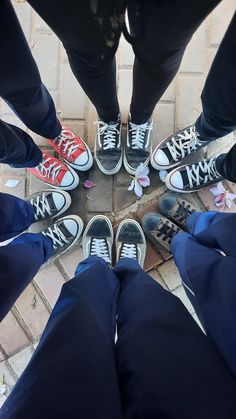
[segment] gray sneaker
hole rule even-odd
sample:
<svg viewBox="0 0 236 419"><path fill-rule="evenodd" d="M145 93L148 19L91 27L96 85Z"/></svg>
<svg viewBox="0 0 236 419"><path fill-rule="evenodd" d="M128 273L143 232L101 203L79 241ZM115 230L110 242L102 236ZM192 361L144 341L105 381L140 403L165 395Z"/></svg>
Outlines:
<svg viewBox="0 0 236 419"><path fill-rule="evenodd" d="M83 235L82 244L84 256L86 258L90 256L97 256L102 258L111 265L112 256L113 234L113 230L112 225L109 219L105 216L101 215L97 215L90 220L86 227Z"/></svg>
<svg viewBox="0 0 236 419"><path fill-rule="evenodd" d="M58 220L53 224L43 231L41 232L51 243L53 248L53 252L52 256L55 257L69 250L78 240L81 235L83 228L83 223L82 219L78 216L74 215L70 215L62 218Z"/></svg>
<svg viewBox="0 0 236 419"><path fill-rule="evenodd" d="M152 119L148 120L146 123L138 125L131 122L130 116L129 115L127 126L127 136L125 149L124 154L124 166L127 172L134 175L136 170L138 166L142 163L146 166L149 164L150 156L152 148L151 139L151 133L153 126Z"/></svg>
<svg viewBox="0 0 236 419"><path fill-rule="evenodd" d="M177 225L173 223L165 217L158 213L148 213L143 217L142 222L143 230L151 242L159 249L165 249L170 252L170 247L171 241L174 235L179 232L182 231Z"/></svg>
<svg viewBox="0 0 236 419"><path fill-rule="evenodd" d="M106 123L100 120L96 122L97 127L97 131L95 141L95 147L94 151L95 159L99 168L104 174L109 175L113 175L117 173L120 169L122 165L122 158L121 135L121 122L119 118L117 121Z"/></svg>
<svg viewBox="0 0 236 419"><path fill-rule="evenodd" d="M146 252L146 240L142 229L138 222L132 219L129 219L122 221L117 230L116 237L116 245L117 261L123 258L131 258L136 260L140 265L143 269Z"/></svg>
<svg viewBox="0 0 236 419"><path fill-rule="evenodd" d="M177 224L180 228L185 229L186 227L186 222L188 217L195 212L201 212L201 209L192 203L175 194L164 193L159 199L158 202L158 206L162 215L163 215L173 222Z"/></svg>
<svg viewBox="0 0 236 419"><path fill-rule="evenodd" d="M61 190L55 190L51 189L49 190L44 190L31 195L26 198L26 201L33 206L35 222L51 218L54 218L60 215L64 212L70 207L71 203L71 198L68 192Z"/></svg>

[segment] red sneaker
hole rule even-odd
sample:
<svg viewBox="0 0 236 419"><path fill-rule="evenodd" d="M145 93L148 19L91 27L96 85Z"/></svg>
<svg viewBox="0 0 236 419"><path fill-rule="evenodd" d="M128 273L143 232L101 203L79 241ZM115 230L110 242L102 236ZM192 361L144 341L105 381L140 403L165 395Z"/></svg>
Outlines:
<svg viewBox="0 0 236 419"><path fill-rule="evenodd" d="M93 163L93 158L90 150L85 142L79 137L69 129L65 127L62 127L62 130L59 136L54 139L49 139L49 142L52 146L63 159L71 166L76 169L80 171L87 171L92 167Z"/></svg>
<svg viewBox="0 0 236 419"><path fill-rule="evenodd" d="M60 188L64 190L73 190L78 186L79 182L79 177L75 171L71 168L62 162L58 159L48 154L43 153L43 157L42 161L39 165L34 168L28 168L27 171L31 173L36 177L41 180L46 184L52 187L56 188Z"/></svg>

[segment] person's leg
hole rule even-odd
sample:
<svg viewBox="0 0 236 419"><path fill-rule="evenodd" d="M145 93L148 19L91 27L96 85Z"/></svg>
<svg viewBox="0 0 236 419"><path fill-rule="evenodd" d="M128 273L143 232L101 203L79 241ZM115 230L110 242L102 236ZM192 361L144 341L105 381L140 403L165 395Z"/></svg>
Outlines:
<svg viewBox="0 0 236 419"><path fill-rule="evenodd" d="M236 67L236 13L235 13L231 22L220 45L211 67L201 96L203 111L195 124L197 130L201 138L212 141L220 137L222 137L236 129L236 83L235 79Z"/></svg>
<svg viewBox="0 0 236 419"><path fill-rule="evenodd" d="M66 50L73 73L96 108L99 118L105 122L115 121L118 119L119 111L116 89L116 66L114 57L118 44L119 34L118 28L114 26L113 30L118 31L115 37L115 42L107 43L105 36L99 23L99 19L93 14L90 1L84 0L77 2L73 0L52 0L46 3L39 0L28 0L32 6L52 29L63 43ZM106 31L108 26L111 24L101 17L100 20L104 20L103 26Z"/></svg>
<svg viewBox="0 0 236 419"><path fill-rule="evenodd" d="M42 152L33 141L31 137L26 132L21 129L17 127L0 120L0 163L9 164L14 165L14 167L34 167L38 165L42 160Z"/></svg>
<svg viewBox="0 0 236 419"><path fill-rule="evenodd" d="M188 127L161 143L161 151L159 145L152 159L153 166L159 170L162 162L162 168L170 168L176 166L183 158L192 153L205 146L210 142L222 137L236 129L236 84L235 80L236 66L236 13L235 13L218 50L209 73L201 96L202 100L203 111L193 126ZM194 192L220 180L224 178L231 181L236 182L235 159L236 149L234 145L227 154L222 154L215 158L194 163L190 165L184 165L179 168L175 169L167 176L166 183L168 188L177 192ZM189 137L185 136L185 132L189 132Z"/></svg>
<svg viewBox="0 0 236 419"><path fill-rule="evenodd" d="M221 0L190 0L175 0L170 3L168 2L151 0L147 2L131 2L128 8L131 32L134 36L134 43L133 48L136 56L134 64L133 77L133 91L127 127L127 138L124 156L124 165L126 169L130 174L134 174L140 163L147 165L149 162L152 150L150 134L152 129L152 114L157 103L176 74L179 68L185 49L193 34L205 18ZM157 165L152 157L151 161L153 166L158 169Z"/></svg>
<svg viewBox="0 0 236 419"><path fill-rule="evenodd" d="M37 133L48 138L54 138L60 134L61 130L61 125L56 116L55 108L52 99L44 85L42 84L38 69L32 55L11 3L9 0L3 0L0 5L1 49L0 84L0 95L11 107L28 128ZM14 53L9 53L9 51L14 51Z"/></svg>
<svg viewBox="0 0 236 419"><path fill-rule="evenodd" d="M0 246L0 263L1 267L0 274L0 321L3 319L17 299L36 274L39 269L48 259L52 255L53 247L50 241L41 233L37 234L25 233L16 238L9 244L5 246Z"/></svg>
<svg viewBox="0 0 236 419"><path fill-rule="evenodd" d="M172 253L176 264L179 270L185 290L199 317L205 329L207 334L213 341L233 373L236 377L236 363L235 359L236 345L236 338L235 327L236 317L235 300L236 286L234 278L236 266L235 251L233 247L230 256L219 253L224 249L225 252L228 248L227 240L235 247L232 239L233 235L233 221L232 217L228 217L225 223L217 222L217 216L212 215L212 222L208 217L208 213L204 213L199 217L191 216L191 225L195 224L195 237L187 233L179 233L173 238L171 246ZM205 227L209 222L209 228L205 229L203 225L205 216ZM224 228L228 222L228 230L225 235ZM232 225L231 238L229 231L229 224ZM197 228L201 229L204 228L202 232L197 233ZM222 246L220 236L222 236Z"/></svg>
<svg viewBox="0 0 236 419"><path fill-rule="evenodd" d="M133 2L129 8L129 17L132 33L141 37L134 44L133 48L136 56L134 67L133 82L133 93L130 110L132 123L140 124L145 123L150 118L157 103L174 77L178 70L186 47L194 33L205 18L221 0L190 0L175 0L170 3L152 0L147 2L143 2L138 16L135 12L135 2Z"/></svg>
<svg viewBox="0 0 236 419"><path fill-rule="evenodd" d="M211 343L203 333L178 298L165 290L143 271L137 263L128 259L124 259L118 263L114 271L116 275L120 280L121 288L118 309L118 328L117 357L122 404L125 419L152 418L200 419L219 418L235 418L236 408L235 396L236 384L231 374L223 360Z"/></svg>
<svg viewBox="0 0 236 419"><path fill-rule="evenodd" d="M102 8L98 3L98 10L94 12L95 2L84 0L78 2L71 0L67 1L63 0L52 0L49 2L43 2L39 0L29 0L29 2L56 34L63 43L67 53L72 71L83 89L95 107L98 113L97 130L96 134L94 156L100 170L107 175L112 175L118 172L122 164L121 135L121 125L119 113L116 84L116 67L115 54L118 44L121 31L121 23L117 16L113 16L113 9L103 16Z"/></svg>
<svg viewBox="0 0 236 419"><path fill-rule="evenodd" d="M122 414L116 368L114 341L117 297L119 292L119 281L109 268L106 262L100 258L92 257L79 264L75 278L69 281L63 286L60 296L54 309L38 346L32 359L0 411L0 418L8 419L32 417L36 419L41 418L46 415L51 418L63 419L67 418L74 419L80 418L85 419L122 419Z"/></svg>
<svg viewBox="0 0 236 419"><path fill-rule="evenodd" d="M23 231L27 229L35 220L34 213L34 209L30 202L19 198L10 194L0 193L0 216L1 220L0 227L0 241L4 241L9 239L19 234Z"/></svg>

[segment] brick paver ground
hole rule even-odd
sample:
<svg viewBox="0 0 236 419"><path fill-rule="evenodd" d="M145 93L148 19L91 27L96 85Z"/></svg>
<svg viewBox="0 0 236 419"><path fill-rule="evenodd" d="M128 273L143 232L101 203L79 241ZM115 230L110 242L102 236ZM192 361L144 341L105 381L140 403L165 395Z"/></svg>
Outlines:
<svg viewBox="0 0 236 419"><path fill-rule="evenodd" d="M30 359L58 296L63 283L73 276L76 266L83 258L82 249L78 246L69 253L42 268L28 287L20 297L13 308L0 325L0 378L3 374L7 387L7 394L0 398L1 405ZM194 122L201 110L200 93L213 58L235 8L234 1L224 0L220 6L208 17L193 37L186 51L179 73L158 104L154 116L153 145L174 132ZM62 45L48 27L31 9L25 1L12 0L41 73L43 80L53 96L59 118L65 121L65 124L85 138L93 148L96 113L72 74ZM163 193L165 189L158 176L157 172L151 171L151 187L145 193L141 200L137 201L133 193L126 191L131 177L123 170L113 178L105 176L94 167L89 174L82 174L79 188L71 193L73 204L69 212L79 214L85 222L97 213L107 214L115 223L129 215L138 218L150 205L155 209L157 197ZM155 280L179 297L197 321L195 313L183 290L178 272L173 261L167 258L165 253L159 255L150 247L146 267ZM118 90L123 122L127 120L132 84L132 71L133 55L131 47L122 38L118 52ZM5 165L1 166L0 190L23 197L33 192L44 188L44 184L32 178L23 170L16 170ZM204 153L208 155L217 154L230 148L235 138L234 133L212 145ZM0 102L0 115L2 119L21 127L28 131L4 102ZM192 197L204 208L214 209L211 197L207 189ZM45 150L50 149L46 140L32 133L36 143ZM96 183L96 187L90 190L83 189L82 183L87 177ZM10 189L4 185L9 178L19 179L20 183L16 188ZM42 228L42 224L33 226L32 231L37 231ZM235 191L236 186L230 183L226 186Z"/></svg>

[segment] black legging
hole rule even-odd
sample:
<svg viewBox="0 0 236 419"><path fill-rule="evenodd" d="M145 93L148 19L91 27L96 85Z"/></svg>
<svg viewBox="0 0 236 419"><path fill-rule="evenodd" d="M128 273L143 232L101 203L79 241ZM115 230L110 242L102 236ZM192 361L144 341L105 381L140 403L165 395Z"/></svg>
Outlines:
<svg viewBox="0 0 236 419"><path fill-rule="evenodd" d="M157 103L174 77L179 68L184 51L193 34L204 19L221 0L174 0L170 1L164 0L141 0L140 16L136 17L135 8L136 1L131 0L129 4L129 18L131 29L134 34L140 33L140 38L133 48L136 56L134 65L133 78L133 93L131 103L131 108L132 121L139 124L146 122L151 115ZM90 99L96 107L99 117L106 122L116 119L119 112L119 108L116 90L116 65L114 56L119 42L119 32L115 42L110 46L106 41L98 21L91 12L89 0L50 0L46 1L36 0L29 0L29 2L47 23L62 41L67 52L73 73Z"/></svg>

